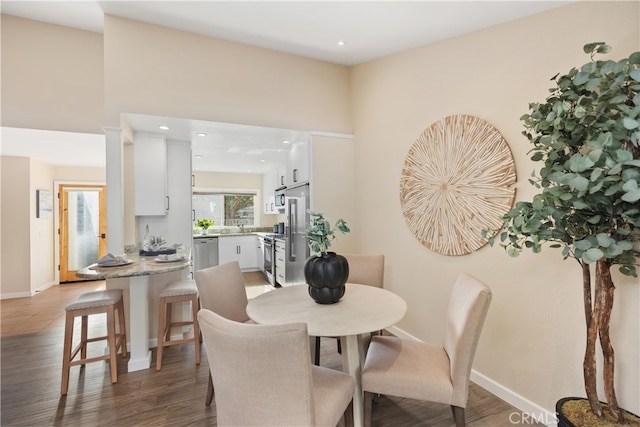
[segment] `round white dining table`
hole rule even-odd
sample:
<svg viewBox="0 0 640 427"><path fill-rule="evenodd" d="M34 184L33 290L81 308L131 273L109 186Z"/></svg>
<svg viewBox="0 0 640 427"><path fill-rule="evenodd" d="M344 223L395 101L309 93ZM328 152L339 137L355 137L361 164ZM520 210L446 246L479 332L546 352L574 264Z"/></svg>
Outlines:
<svg viewBox="0 0 640 427"><path fill-rule="evenodd" d="M340 337L342 346L343 370L354 378L355 388L353 400L354 424L361 427L364 423L363 410L363 395L361 383L361 374L364 356L362 335L387 328L395 324L403 318L407 309L406 302L397 295L385 289L363 285L347 283L345 294L340 301L334 304L318 304L308 295L308 285L296 285L270 291L250 300L246 309L248 316L258 324L307 323L308 335Z"/></svg>

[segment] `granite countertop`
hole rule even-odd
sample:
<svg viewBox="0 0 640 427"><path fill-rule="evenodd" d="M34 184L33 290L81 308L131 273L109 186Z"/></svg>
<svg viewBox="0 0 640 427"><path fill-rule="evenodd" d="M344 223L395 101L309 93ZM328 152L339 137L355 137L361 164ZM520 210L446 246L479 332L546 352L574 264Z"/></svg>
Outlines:
<svg viewBox="0 0 640 427"><path fill-rule="evenodd" d="M194 234L193 237L195 239L201 238L224 237L250 236L253 235L273 235L273 232L259 231L248 231L243 233L239 232L225 233L199 234Z"/></svg>
<svg viewBox="0 0 640 427"><path fill-rule="evenodd" d="M78 277L92 279L104 279L140 276L158 274L181 270L189 267L191 262L189 258L185 256L185 258L180 260L169 262L161 262L156 260L156 257L142 257L136 254L127 254L126 258L131 262L125 265L104 267L93 264L80 270L76 274Z"/></svg>

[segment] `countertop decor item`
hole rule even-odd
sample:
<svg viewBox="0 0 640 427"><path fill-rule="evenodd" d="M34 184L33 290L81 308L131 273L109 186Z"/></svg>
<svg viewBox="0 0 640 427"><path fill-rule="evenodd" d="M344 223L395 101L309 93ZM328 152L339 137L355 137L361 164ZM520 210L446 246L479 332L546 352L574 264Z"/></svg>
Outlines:
<svg viewBox="0 0 640 427"><path fill-rule="evenodd" d="M345 284L349 275L349 267L346 258L328 250L331 245L331 241L336 237L335 233L336 229L343 233L351 232L344 219L338 219L333 229L322 213L310 212L310 226L306 234L310 250L318 255L312 255L305 261L304 268L305 279L309 289L309 294L318 304L332 304L338 302L345 293Z"/></svg>
<svg viewBox="0 0 640 427"><path fill-rule="evenodd" d="M590 55L591 61L563 75L559 74L552 78L555 84L546 100L529 104L530 112L521 117L525 128L524 134L532 145L530 152L532 161L543 162L543 167L528 180L539 192L529 201L519 201L512 210L503 216L504 231L500 234L500 244L510 256L516 256L527 247L538 254L545 244L562 249L561 257L575 259L580 267L583 286L582 303L586 321L586 349L582 365L586 394L591 412L600 420L609 414L615 423L624 423L624 411L619 407L614 387L614 352L610 337L610 321L614 300L614 286L611 269L615 264L622 275L636 277L640 244L640 52L635 52L626 58L618 60L595 60L594 55L607 53L612 49L602 41L584 45L584 52ZM596 361L596 347L602 350L603 389L607 406L601 405L598 396ZM637 332L637 323L626 327ZM640 420L636 417L636 425L640 425ZM492 236L488 243L495 243Z"/></svg>
<svg viewBox="0 0 640 427"><path fill-rule="evenodd" d="M400 198L403 215L410 230L426 248L443 255L465 255L477 250L488 242L481 237L482 230L490 224L497 229L502 223L501 218L512 206L515 195L516 171L512 153L506 141L497 129L483 119L468 115L452 115L435 122L422 133L410 148L403 165L400 184Z"/></svg>
<svg viewBox="0 0 640 427"><path fill-rule="evenodd" d="M196 226L200 228L202 230L202 234L207 234L207 229L214 225L214 221L206 218L202 218L204 219L201 219L196 222Z"/></svg>

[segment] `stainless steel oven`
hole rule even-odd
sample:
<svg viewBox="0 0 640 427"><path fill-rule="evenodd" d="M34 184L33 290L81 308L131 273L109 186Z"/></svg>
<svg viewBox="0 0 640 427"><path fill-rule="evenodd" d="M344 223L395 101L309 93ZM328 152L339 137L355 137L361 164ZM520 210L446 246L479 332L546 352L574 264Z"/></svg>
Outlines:
<svg viewBox="0 0 640 427"><path fill-rule="evenodd" d="M275 249L274 240L272 236L266 235L264 238L264 248L263 252L264 254L264 272L266 276L269 283L273 285L274 283L274 255Z"/></svg>

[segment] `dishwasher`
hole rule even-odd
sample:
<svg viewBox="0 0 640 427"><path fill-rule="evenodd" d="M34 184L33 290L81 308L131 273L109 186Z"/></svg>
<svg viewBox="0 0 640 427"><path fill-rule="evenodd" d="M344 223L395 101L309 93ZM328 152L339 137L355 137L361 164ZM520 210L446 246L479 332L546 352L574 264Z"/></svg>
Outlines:
<svg viewBox="0 0 640 427"><path fill-rule="evenodd" d="M194 265L193 270L196 271L218 265L218 237L199 237L194 239L194 248L193 259Z"/></svg>

